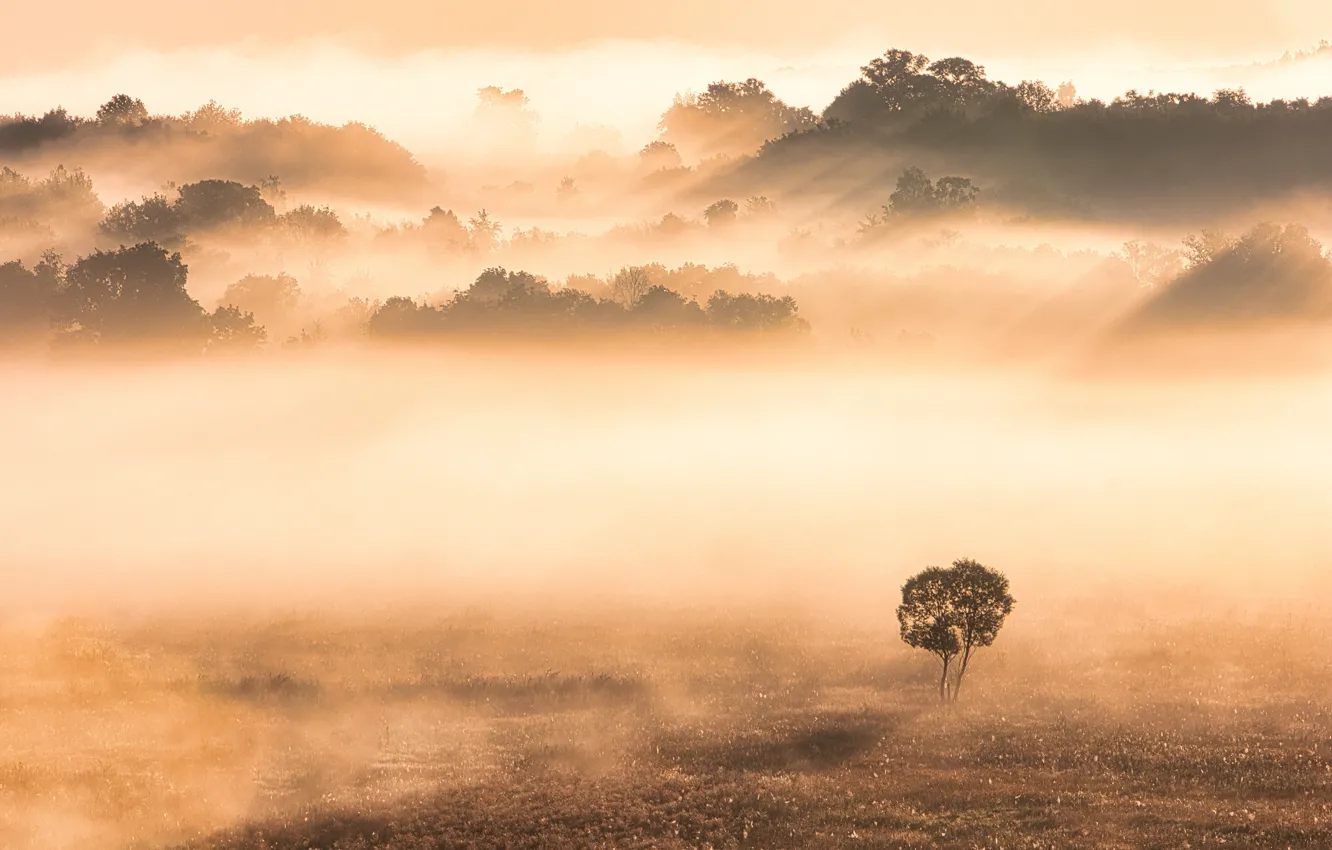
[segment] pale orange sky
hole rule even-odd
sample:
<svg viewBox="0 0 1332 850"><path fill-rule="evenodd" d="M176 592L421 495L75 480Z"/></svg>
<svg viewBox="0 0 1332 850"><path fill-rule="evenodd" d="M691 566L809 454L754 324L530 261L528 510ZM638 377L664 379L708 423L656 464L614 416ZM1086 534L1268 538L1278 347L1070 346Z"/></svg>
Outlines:
<svg viewBox="0 0 1332 850"><path fill-rule="evenodd" d="M315 37L333 37L391 52L442 47L558 48L597 40L663 38L710 46L735 45L751 49L814 52L841 41L872 41L953 53L978 52L1007 56L1028 51L1053 52L1130 45L1176 57L1206 58L1252 56L1309 46L1332 34L1332 4L1321 0L1262 0L1255 2L1204 0L1027 0L999 4L990 0L954 0L948 3L886 3L881 0L678 0L668 3L636 3L614 0L553 3L548 0L500 0L471 4L425 0L130 0L113 4L98 0L7 0L0 11L0 32L7 32L0 71L64 66L89 49L174 48L225 45L248 39L279 43Z"/></svg>

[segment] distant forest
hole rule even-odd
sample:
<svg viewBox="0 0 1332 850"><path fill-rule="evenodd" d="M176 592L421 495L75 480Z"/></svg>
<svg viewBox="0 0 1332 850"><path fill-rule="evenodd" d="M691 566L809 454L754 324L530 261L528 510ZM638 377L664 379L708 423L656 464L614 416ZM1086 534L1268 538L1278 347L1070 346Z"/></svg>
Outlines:
<svg viewBox="0 0 1332 850"><path fill-rule="evenodd" d="M662 113L659 139L642 152L651 167L632 176L649 186L671 187L673 178L695 173L686 190L699 197L834 195L856 202L885 195L885 176L915 165L931 173L960 174L989 187L987 200L1040 215L1129 218L1184 216L1332 186L1332 97L1254 103L1242 89L1220 90L1210 95L1129 91L1109 102L1080 98L1073 82L991 80L984 66L962 57L932 59L903 49L891 49L869 61L822 112L786 104L759 79L714 82L704 92L681 94ZM247 120L214 102L181 116L152 115L140 100L117 94L88 119L56 107L42 116L0 115L0 155L17 158L41 151L89 163L111 156L169 150L195 179L214 177L252 184L277 174L289 189L315 185L353 197L422 199L430 192L426 171L408 151L362 123L333 128L301 118ZM522 142L536 121L521 90L486 88L480 94L477 117Z"/></svg>
<svg viewBox="0 0 1332 850"><path fill-rule="evenodd" d="M150 242L108 251L97 251L68 265L51 253L30 269L18 260L0 265L0 343L27 340L49 341L59 350L93 351L121 345L174 353L238 352L257 349L269 339L267 329L256 322L255 313L272 314L295 306L301 297L298 283L288 275L248 275L229 288L211 313L187 292L188 268L180 256ZM694 340L719 334L800 334L808 329L793 298L716 290L703 305L653 280L659 272L671 276L663 267L625 267L608 282L610 297L599 298L569 285L553 289L546 280L526 272L495 267L484 270L471 285L439 305L397 296L376 303L353 297L334 318L356 332L381 341L426 342L479 334L549 338L619 333ZM287 340L287 345L308 346L323 341L323 327L318 324Z"/></svg>
<svg viewBox="0 0 1332 850"><path fill-rule="evenodd" d="M964 314L982 332L1000 316L1046 315L1050 327L1094 328L1093 316L1119 316L1124 327L1332 315L1332 277L1324 247L1299 225L1261 224L1227 236L1207 223L1266 201L1325 195L1332 186L1332 98L1254 103L1240 88L1202 95L1130 91L1108 103L1080 98L1073 82L993 81L982 66L958 56L936 60L895 48L868 62L821 113L782 102L760 79L716 83L664 106L658 137L627 158L592 150L571 163L543 162L548 187L540 193L528 181L480 188L548 221L656 208L660 217L614 225L595 235L504 227L484 207L469 216L432 203L443 194L411 152L364 124L330 127L299 117L251 120L213 102L180 116L154 115L141 100L119 93L85 119L58 107L41 116L0 116L0 190L0 344L91 351L126 345L205 353L317 344L328 335L421 343L487 335L552 339L611 333L672 340L798 338L819 323L806 306L860 340L901 321L900 339L925 339L904 325ZM931 235L914 248L939 260L957 243L956 226L985 217L992 222L1184 223L1197 231L1177 249L1133 239L1107 258L1063 257L1057 275L1083 282L1082 295L1041 302L1022 286L978 288L973 274L886 271L874 281L841 267L847 257ZM305 262L304 279L320 279L329 257L388 265L419 294L369 293L326 284L318 306L285 267ZM762 239L774 256L818 266L790 279L680 261L682 252L757 244ZM488 87L478 91L477 127L527 145L537 121L522 90ZM90 172L160 189L107 207L97 195ZM541 276L543 261L624 255L604 272ZM421 211L395 223L342 213L334 205L365 202ZM1038 251L1015 264L1035 269L1054 262ZM648 251L678 258L671 264L642 261ZM784 216L788 209L816 210L821 219ZM1011 284L1019 274L1011 270L991 275Z"/></svg>
<svg viewBox="0 0 1332 850"><path fill-rule="evenodd" d="M935 171L959 173L994 186L997 202L1033 212L1059 216L1128 216L1136 219L1214 211L1217 204L1234 204L1330 187L1332 178L1332 96L1255 104L1242 89L1220 90L1208 97L1187 93L1128 92L1108 103L1080 98L1072 81L1053 86L1030 80L1012 84L990 79L984 67L962 57L936 59L894 48L868 63L820 115L787 106L758 80L715 83L699 96L678 99L662 118L663 137L705 155L753 153L719 183L730 189L787 187L794 192L862 191L881 182L884 168L907 162Z"/></svg>

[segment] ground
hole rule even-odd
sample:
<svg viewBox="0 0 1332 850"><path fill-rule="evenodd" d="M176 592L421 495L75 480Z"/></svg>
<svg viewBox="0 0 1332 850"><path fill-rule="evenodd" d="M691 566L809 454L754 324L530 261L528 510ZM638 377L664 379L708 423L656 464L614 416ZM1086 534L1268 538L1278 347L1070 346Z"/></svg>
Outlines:
<svg viewBox="0 0 1332 850"><path fill-rule="evenodd" d="M187 618L14 626L5 633L0 701L0 845L18 848L212 848L753 847L1330 847L1332 838L1332 668L1323 656L1328 627L1320 620L1208 614L1168 621L1119 611L1113 626L1093 607L1014 623L977 661L956 708L937 705L930 657L902 647L889 623L852 625L829 615L627 612L605 615L462 611L430 617Z"/></svg>

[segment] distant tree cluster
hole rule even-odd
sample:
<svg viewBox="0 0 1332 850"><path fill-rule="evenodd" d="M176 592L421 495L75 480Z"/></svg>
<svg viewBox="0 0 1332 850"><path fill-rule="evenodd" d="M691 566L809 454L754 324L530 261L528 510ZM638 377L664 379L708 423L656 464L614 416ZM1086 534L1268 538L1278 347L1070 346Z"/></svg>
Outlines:
<svg viewBox="0 0 1332 850"><path fill-rule="evenodd" d="M264 342L265 330L255 324L253 316L234 307L221 307L209 314L186 290L188 269L178 253L172 253L154 243L147 242L110 251L96 251L67 266L53 253L29 270L19 261L0 266L0 330L7 339L51 335L57 347L87 349L112 346L130 346L176 351L252 348Z"/></svg>
<svg viewBox="0 0 1332 850"><path fill-rule="evenodd" d="M100 232L109 239L129 242L152 241L168 247L180 247L190 233L223 230L254 230L260 228L277 230L298 240L329 240L344 236L346 231L336 213L328 208L303 205L280 215L264 197L259 185L246 186L234 181L210 179L178 187L176 199L170 201L160 193L136 202L123 202L112 207L99 225Z"/></svg>
<svg viewBox="0 0 1332 850"><path fill-rule="evenodd" d="M1244 322L1299 319L1324 320L1332 316L1332 260L1325 255L1323 247L1303 225L1263 223L1234 238L1213 230L1186 237L1182 250L1174 255L1183 257L1184 269L1131 319L1132 326L1196 324L1215 327ZM1161 249L1139 248L1139 253L1159 254Z"/></svg>
<svg viewBox="0 0 1332 850"><path fill-rule="evenodd" d="M968 177L946 176L934 181L920 168L910 167L899 176L895 189L881 213L872 213L861 225L862 234L895 222L958 214L975 206L980 191Z"/></svg>
<svg viewBox="0 0 1332 850"><path fill-rule="evenodd" d="M813 127L817 118L807 107L791 107L779 99L759 80L751 78L741 82L717 82L710 84L703 93L678 95L659 123L663 141L699 156L722 154L752 153L766 140Z"/></svg>
<svg viewBox="0 0 1332 850"><path fill-rule="evenodd" d="M658 140L648 143L639 153L639 160L644 170L650 172L678 169L684 164L675 144L665 141Z"/></svg>
<svg viewBox="0 0 1332 850"><path fill-rule="evenodd" d="M8 167L0 167L0 228L8 230L18 229L39 230L51 233L58 227L65 223L84 224L101 217L104 208L93 189L92 180L80 169L68 169L61 165L53 169L45 179L35 181Z"/></svg>
<svg viewBox="0 0 1332 850"><path fill-rule="evenodd" d="M845 87L824 112L822 120L879 125L899 125L931 115L952 114L975 118L998 111L1021 112L1050 112L1059 107L1060 95L1041 82L1024 81L1015 86L990 80L984 67L962 57L953 57L932 61L926 56L899 49L890 49L861 68L861 77ZM1063 99L1071 99L1072 95L1067 89Z"/></svg>
<svg viewBox="0 0 1332 850"><path fill-rule="evenodd" d="M863 182L862 169L882 168L877 159L926 159L935 167L967 174L984 174L999 184L994 197L1027 209L1071 212L1084 202L1139 213L1145 203L1162 212L1194 211L1222 200L1238 204L1332 180L1332 97L1254 103L1242 89L1222 89L1211 95L1129 91L1110 102L1079 98L1071 81L1053 87L1030 79L1013 85L990 78L984 67L960 56L936 60L906 50L892 49L868 63L816 120L783 135L768 133L756 166L747 172L754 182L776 181L791 171L815 171L821 161L831 190L839 177Z"/></svg>
<svg viewBox="0 0 1332 850"><path fill-rule="evenodd" d="M546 280L523 271L510 271L498 267L485 270L469 287L438 307L398 296L385 301L369 320L368 331L372 337L405 339L471 332L515 332L546 334L595 331L625 331L679 334L709 330L769 334L798 334L809 330L792 297L716 291L703 303L659 284L653 284L645 267L624 268L612 278L610 297L599 298L572 286L552 287Z"/></svg>
<svg viewBox="0 0 1332 850"><path fill-rule="evenodd" d="M470 253L487 254L498 248L504 242L504 226L483 208L465 222L453 210L435 206L420 223L404 222L380 228L375 238L383 243L405 242L418 244L437 254L449 254ZM517 231L512 235L519 241L541 241L541 232L534 229L521 234Z"/></svg>
<svg viewBox="0 0 1332 850"><path fill-rule="evenodd" d="M288 274L249 274L228 287L212 313L205 310L187 291L188 268L179 254L150 241L111 250L96 250L68 266L53 252L30 268L18 261L0 265L0 342L48 339L58 348L91 351L127 347L180 353L253 350L269 339L266 323L291 326L303 298L298 282ZM652 280L706 280L709 270L687 266L673 271L657 266L624 268L610 280L611 297L599 298L572 286L555 287L529 272L490 267L469 286L438 307L397 296L378 304L352 298L332 319L377 339L409 339L463 332L492 332L513 337L608 330L650 334L716 331L762 334L799 334L809 330L792 298L759 293L716 291L703 304ZM287 345L302 347L318 344L326 333L318 322L287 340ZM717 278L741 279L731 268Z"/></svg>
<svg viewBox="0 0 1332 850"><path fill-rule="evenodd" d="M710 267L695 263L685 263L672 269L658 262L644 265L623 267L612 275L601 277L594 275L575 275L566 280L565 285L630 304L637 296L653 286L658 286L678 292L687 297L701 299L719 290L742 293L757 293L782 286L778 278L769 272L760 274L743 272L733 264Z"/></svg>
<svg viewBox="0 0 1332 850"><path fill-rule="evenodd" d="M15 157L40 150L90 158L117 154L117 145L133 145L139 153L133 164L153 162L153 158L141 156L143 151L177 152L196 169L249 184L278 173L291 185L334 188L345 194L375 197L417 191L426 184L425 170L408 151L372 128L355 122L337 128L297 116L276 120L244 120L240 113L212 102L179 116L152 114L141 100L119 93L102 105L92 119L73 116L61 107L39 116L15 114L0 117L0 156Z"/></svg>

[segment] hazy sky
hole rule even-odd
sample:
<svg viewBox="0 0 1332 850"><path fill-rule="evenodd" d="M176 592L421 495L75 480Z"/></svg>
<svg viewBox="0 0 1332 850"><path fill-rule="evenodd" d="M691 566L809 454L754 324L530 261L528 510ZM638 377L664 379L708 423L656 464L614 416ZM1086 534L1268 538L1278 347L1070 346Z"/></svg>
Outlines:
<svg viewBox="0 0 1332 850"><path fill-rule="evenodd" d="M699 44L809 52L844 41L910 45L930 50L971 51L1007 55L1032 50L1061 52L1130 44L1176 56L1203 57L1253 55L1310 45L1332 34L1332 5L1322 0L1081 0L1020 0L1003 4L985 0L955 0L949 3L886 3L881 0L676 0L670 3L638 3L610 0L553 3L548 0L506 0L469 4L428 0L195 0L126 0L116 4L93 0L14 0L0 10L0 29L11 34L0 60L10 67L63 65L90 48L213 46L249 39L276 42L331 36L392 51L439 47L486 46L551 49L604 39L665 38Z"/></svg>

